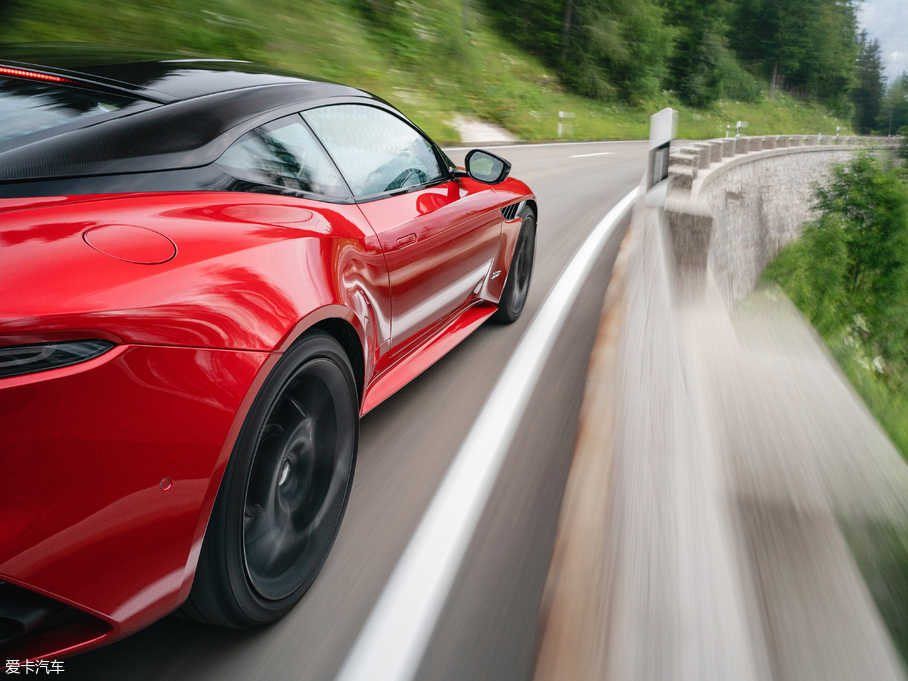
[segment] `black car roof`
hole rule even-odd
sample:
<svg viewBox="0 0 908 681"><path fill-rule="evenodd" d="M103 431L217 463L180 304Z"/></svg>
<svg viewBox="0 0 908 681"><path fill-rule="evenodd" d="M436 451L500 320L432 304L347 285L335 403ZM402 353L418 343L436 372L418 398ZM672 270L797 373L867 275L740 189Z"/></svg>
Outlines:
<svg viewBox="0 0 908 681"><path fill-rule="evenodd" d="M148 102L147 106L86 124L19 138L0 146L0 182L189 168L212 163L241 133L274 117L308 107L315 101L340 98L368 98L378 103L382 101L356 88L294 75L250 62L179 57L82 45L0 45L0 76L9 76L15 70L58 76L71 81L66 86L116 91Z"/></svg>

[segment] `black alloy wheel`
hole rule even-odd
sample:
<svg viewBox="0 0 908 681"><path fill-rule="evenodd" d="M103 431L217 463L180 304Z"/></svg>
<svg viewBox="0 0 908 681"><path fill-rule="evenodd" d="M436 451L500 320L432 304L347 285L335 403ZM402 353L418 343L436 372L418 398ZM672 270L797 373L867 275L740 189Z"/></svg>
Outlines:
<svg viewBox="0 0 908 681"><path fill-rule="evenodd" d="M286 352L268 377L247 416L227 468L210 519L190 597L180 614L211 623L237 627L259 626L274 621L290 610L310 587L324 563L336 537L349 498L358 439L358 401L352 368L340 344L323 332L311 332Z"/></svg>
<svg viewBox="0 0 908 681"><path fill-rule="evenodd" d="M528 294L534 263L536 230L535 217L530 207L524 207L521 213L522 223L511 264L497 310L491 318L501 323L510 324L518 319L525 305Z"/></svg>

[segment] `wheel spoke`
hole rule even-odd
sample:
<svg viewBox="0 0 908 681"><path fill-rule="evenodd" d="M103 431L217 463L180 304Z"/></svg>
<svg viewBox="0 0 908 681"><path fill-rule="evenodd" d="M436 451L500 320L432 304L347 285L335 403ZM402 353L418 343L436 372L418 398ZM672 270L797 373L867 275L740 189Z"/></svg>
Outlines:
<svg viewBox="0 0 908 681"><path fill-rule="evenodd" d="M299 579L304 578L324 556L324 542L333 540L333 532L346 498L352 466L352 454L350 437L339 438L337 404L354 404L348 391L349 381L337 369L336 364L318 358L302 365L275 399L256 449L247 485L243 537L246 572L258 592L266 598L277 599L293 591ZM345 418L355 425L355 411ZM340 459L346 459L348 463L341 466Z"/></svg>

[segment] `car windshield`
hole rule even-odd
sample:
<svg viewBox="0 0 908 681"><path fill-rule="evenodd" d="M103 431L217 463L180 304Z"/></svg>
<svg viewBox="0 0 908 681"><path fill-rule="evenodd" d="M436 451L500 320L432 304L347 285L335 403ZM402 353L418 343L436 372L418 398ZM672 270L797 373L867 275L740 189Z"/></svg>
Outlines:
<svg viewBox="0 0 908 681"><path fill-rule="evenodd" d="M411 126L387 112L373 107L361 105L331 105L304 111L303 116L326 147L343 174L355 196L362 197L435 182L447 176L439 164L431 144Z"/></svg>
<svg viewBox="0 0 908 681"><path fill-rule="evenodd" d="M103 93L51 83L17 78L0 78L0 141L8 140L70 123L77 120L108 114L123 108L134 102L134 98Z"/></svg>

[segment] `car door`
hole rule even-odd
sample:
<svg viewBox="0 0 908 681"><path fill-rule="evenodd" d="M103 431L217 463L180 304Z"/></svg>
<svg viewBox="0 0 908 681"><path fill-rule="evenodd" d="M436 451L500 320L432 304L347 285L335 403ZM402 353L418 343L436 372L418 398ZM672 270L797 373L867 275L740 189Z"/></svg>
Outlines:
<svg viewBox="0 0 908 681"><path fill-rule="evenodd" d="M454 180L429 141L407 122L388 111L370 105L342 104L309 109L302 114L325 146L346 179L363 214L377 234L384 252L390 276L392 318L390 348L392 359L475 298L497 252L501 227L500 203L492 188L467 178Z"/></svg>

